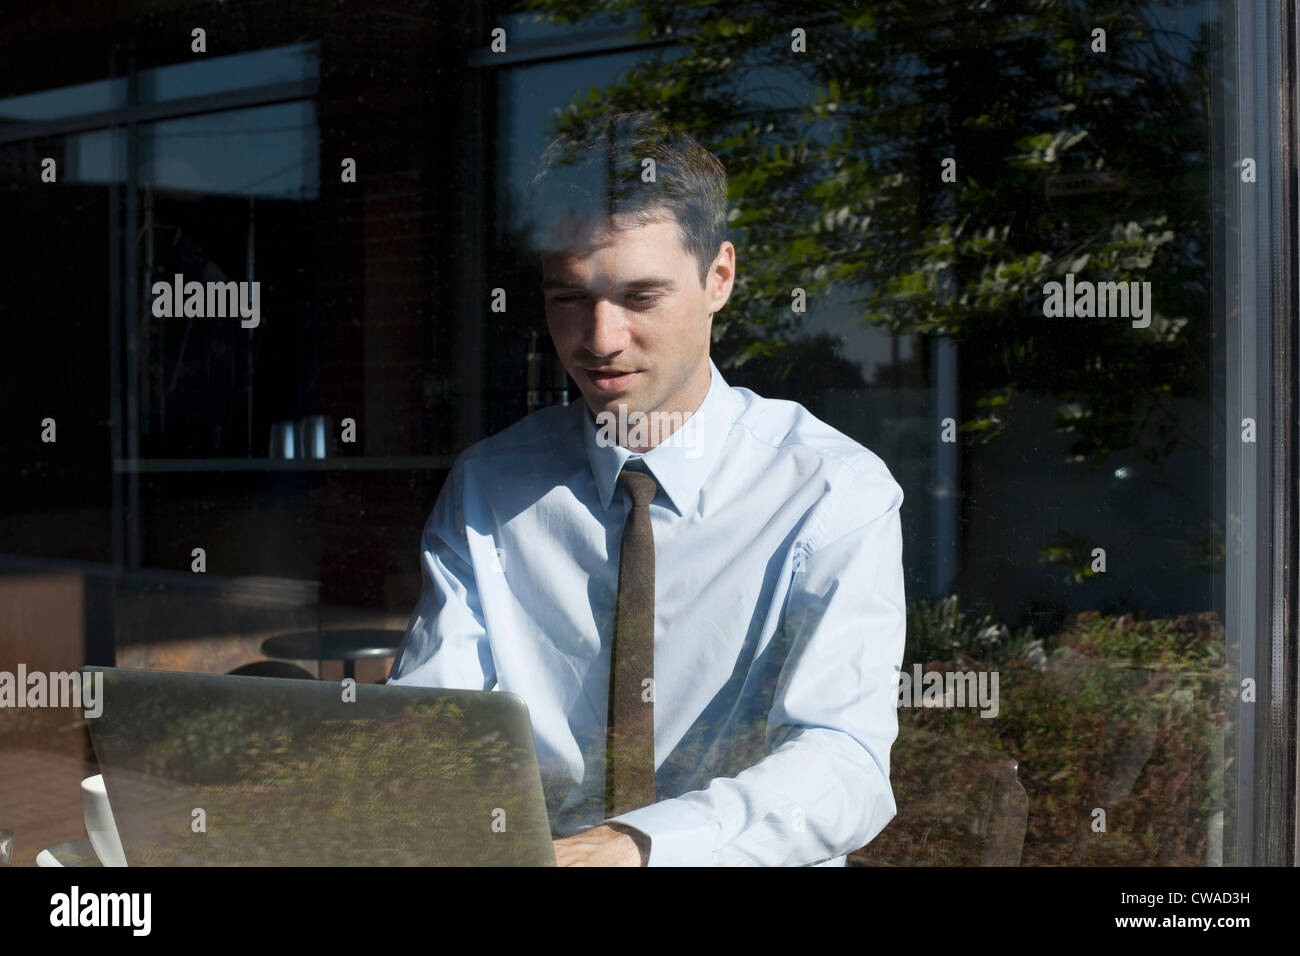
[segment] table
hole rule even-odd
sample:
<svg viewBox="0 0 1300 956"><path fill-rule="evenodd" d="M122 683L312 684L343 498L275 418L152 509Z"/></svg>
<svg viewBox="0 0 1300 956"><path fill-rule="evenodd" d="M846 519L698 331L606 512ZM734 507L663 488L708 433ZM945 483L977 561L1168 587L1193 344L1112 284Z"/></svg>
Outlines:
<svg viewBox="0 0 1300 956"><path fill-rule="evenodd" d="M390 629L362 628L358 629L334 629L291 632L267 638L261 645L262 652L269 658L293 660L339 660L343 662L344 678L355 679L355 664L357 660L391 657L395 655L405 635L405 631Z"/></svg>

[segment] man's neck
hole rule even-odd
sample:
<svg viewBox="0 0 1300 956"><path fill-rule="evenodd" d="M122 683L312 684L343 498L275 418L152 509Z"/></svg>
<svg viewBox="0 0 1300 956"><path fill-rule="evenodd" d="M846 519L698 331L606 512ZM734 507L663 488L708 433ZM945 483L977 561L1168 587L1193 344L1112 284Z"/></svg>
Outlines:
<svg viewBox="0 0 1300 956"><path fill-rule="evenodd" d="M637 428L633 417L637 413L620 411L616 427L617 443L637 454L644 454L663 443L684 426L702 406L712 384L712 373L708 357L706 354L704 368L705 374L702 388L696 387L696 396L682 401L679 405L688 406L690 410L658 408L648 414L641 427ZM587 415L599 430L600 424L596 412L587 404ZM645 442L634 442L630 439L642 436L646 437Z"/></svg>

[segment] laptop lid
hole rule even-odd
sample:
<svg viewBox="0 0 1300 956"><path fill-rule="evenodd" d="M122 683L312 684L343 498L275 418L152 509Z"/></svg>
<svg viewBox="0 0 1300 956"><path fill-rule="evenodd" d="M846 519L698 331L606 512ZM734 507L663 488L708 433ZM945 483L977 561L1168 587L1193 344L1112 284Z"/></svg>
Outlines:
<svg viewBox="0 0 1300 956"><path fill-rule="evenodd" d="M102 714L87 721L128 865L556 865L526 703L510 693L106 668L84 667L83 672L103 671Z"/></svg>

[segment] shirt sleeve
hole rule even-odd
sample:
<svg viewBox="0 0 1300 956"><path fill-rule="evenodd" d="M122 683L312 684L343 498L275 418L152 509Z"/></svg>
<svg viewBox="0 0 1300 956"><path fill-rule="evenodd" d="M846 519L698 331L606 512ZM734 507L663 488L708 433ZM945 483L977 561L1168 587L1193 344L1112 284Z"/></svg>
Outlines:
<svg viewBox="0 0 1300 956"><path fill-rule="evenodd" d="M822 516L815 546L796 565L781 626L789 651L778 678L766 726L766 755L734 776L713 778L705 787L612 818L647 834L651 841L648 865L812 865L839 857L869 843L897 812L889 778L889 751L897 735L897 685L905 637L905 605L900 514L903 492L883 466L855 475L844 496Z"/></svg>
<svg viewBox="0 0 1300 956"><path fill-rule="evenodd" d="M465 530L463 458L456 463L441 490L421 536L420 563L422 580L421 595L391 669L388 683L435 687L482 690L490 689L497 681Z"/></svg>

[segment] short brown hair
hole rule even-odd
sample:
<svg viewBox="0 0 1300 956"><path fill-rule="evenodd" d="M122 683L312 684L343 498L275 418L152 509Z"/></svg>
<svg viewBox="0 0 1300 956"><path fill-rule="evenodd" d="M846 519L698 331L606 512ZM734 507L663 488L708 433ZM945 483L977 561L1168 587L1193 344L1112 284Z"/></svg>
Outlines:
<svg viewBox="0 0 1300 956"><path fill-rule="evenodd" d="M581 137L560 136L543 153L540 169L530 186L536 248L542 252L561 250L572 238L577 224L616 214L635 224L662 220L667 212L676 219L682 244L698 261L702 286L726 232L726 171L719 159L690 136L674 129L650 112L630 112L610 115L598 130ZM654 182L642 182L645 158L654 160Z"/></svg>

